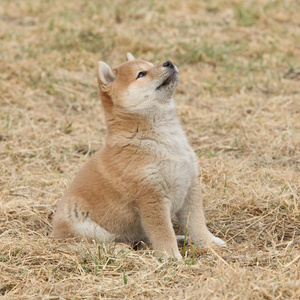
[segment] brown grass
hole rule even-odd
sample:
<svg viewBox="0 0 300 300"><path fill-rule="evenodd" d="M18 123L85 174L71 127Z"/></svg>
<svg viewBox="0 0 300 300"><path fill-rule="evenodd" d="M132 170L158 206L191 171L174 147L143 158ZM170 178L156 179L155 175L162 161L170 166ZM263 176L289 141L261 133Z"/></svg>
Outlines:
<svg viewBox="0 0 300 300"><path fill-rule="evenodd" d="M14 0L1 2L0 13L0 275L0 299L97 299L101 298L202 299L299 299L300 291L300 205L300 46L300 1L233 1L199 1L195 0L181 1L90 1L76 0L70 1ZM183 262L158 262L148 250L136 251L116 245L98 246L72 241L56 241L51 238L51 221L57 202L83 162L104 143L105 125L97 90L95 67L97 60L103 60L114 66L124 61L125 51L130 51L140 58L161 63L169 58L179 66L181 82L175 96L179 116L198 157L209 229L229 243L226 249L197 248L189 247Z"/></svg>

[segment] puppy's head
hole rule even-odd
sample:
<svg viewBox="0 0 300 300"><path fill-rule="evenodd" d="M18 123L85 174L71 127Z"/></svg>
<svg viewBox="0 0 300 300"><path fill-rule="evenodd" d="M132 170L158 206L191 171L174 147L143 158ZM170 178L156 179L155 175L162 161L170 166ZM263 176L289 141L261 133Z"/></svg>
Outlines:
<svg viewBox="0 0 300 300"><path fill-rule="evenodd" d="M103 103L109 103L111 108L116 107L130 113L134 113L147 114L148 110L158 109L163 105L167 104L171 101L173 93L178 83L178 70L176 66L169 61L163 63L155 66L151 63L143 60L135 59L132 54L127 53L127 61L116 68L111 69L105 62L98 62L98 79L101 96Z"/></svg>

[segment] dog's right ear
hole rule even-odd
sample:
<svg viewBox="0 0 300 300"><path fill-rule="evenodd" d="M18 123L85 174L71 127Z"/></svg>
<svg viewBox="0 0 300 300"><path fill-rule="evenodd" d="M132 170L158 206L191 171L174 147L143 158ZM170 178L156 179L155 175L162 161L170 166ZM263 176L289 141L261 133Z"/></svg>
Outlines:
<svg viewBox="0 0 300 300"><path fill-rule="evenodd" d="M110 67L105 63L101 61L98 63L97 73L98 81L100 89L101 90L105 92L109 90L108 86L115 80L116 76Z"/></svg>
<svg viewBox="0 0 300 300"><path fill-rule="evenodd" d="M136 59L135 58L129 51L128 53L127 51L126 56L127 61L131 61Z"/></svg>

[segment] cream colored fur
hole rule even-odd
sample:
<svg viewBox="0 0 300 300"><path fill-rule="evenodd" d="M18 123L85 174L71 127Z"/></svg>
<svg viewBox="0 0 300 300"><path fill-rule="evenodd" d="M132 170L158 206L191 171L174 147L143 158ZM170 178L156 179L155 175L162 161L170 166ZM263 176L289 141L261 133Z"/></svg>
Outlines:
<svg viewBox="0 0 300 300"><path fill-rule="evenodd" d="M141 240L149 240L158 256L165 258L170 257L181 258L171 220L173 214L177 215L182 227L185 228L189 212L191 213L189 222L188 233L194 242L201 244L215 243L224 246L225 242L214 236L206 227L198 176L197 160L176 115L174 101L172 96L178 82L178 68L169 62L155 66L151 63L136 59L128 52L126 62L112 70L105 62L98 62L98 78L101 98L105 113L108 132L105 147L97 152L80 170L59 204L53 222L54 236L58 238L81 236L103 242L117 241L130 242Z"/></svg>

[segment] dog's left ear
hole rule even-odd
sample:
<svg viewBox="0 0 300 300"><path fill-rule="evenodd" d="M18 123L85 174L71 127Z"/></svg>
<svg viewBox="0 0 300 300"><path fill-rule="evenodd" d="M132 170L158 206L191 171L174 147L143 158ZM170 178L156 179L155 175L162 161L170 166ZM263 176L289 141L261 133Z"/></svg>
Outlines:
<svg viewBox="0 0 300 300"><path fill-rule="evenodd" d="M99 86L102 91L108 91L109 87L110 84L115 80L116 76L111 68L105 63L101 61L99 62L98 63L98 70L97 74Z"/></svg>
<svg viewBox="0 0 300 300"><path fill-rule="evenodd" d="M135 58L131 53L127 52L126 55L126 56L127 61L131 61L136 59Z"/></svg>

